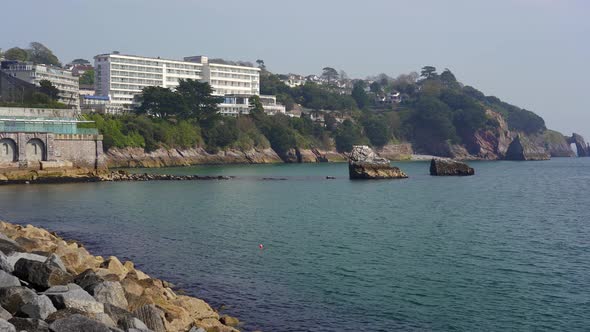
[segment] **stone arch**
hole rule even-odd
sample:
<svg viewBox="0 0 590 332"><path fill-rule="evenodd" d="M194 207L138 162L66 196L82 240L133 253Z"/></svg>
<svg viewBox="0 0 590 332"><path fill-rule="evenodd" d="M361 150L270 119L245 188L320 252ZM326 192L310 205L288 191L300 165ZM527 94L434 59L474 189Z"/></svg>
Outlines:
<svg viewBox="0 0 590 332"><path fill-rule="evenodd" d="M0 140L0 162L14 162L18 160L17 155L18 157L18 150L17 145L15 141L9 138L3 138L1 139Z"/></svg>
<svg viewBox="0 0 590 332"><path fill-rule="evenodd" d="M41 139L33 138L27 142L26 147L26 159L29 161L41 161L46 160L46 150L45 145Z"/></svg>

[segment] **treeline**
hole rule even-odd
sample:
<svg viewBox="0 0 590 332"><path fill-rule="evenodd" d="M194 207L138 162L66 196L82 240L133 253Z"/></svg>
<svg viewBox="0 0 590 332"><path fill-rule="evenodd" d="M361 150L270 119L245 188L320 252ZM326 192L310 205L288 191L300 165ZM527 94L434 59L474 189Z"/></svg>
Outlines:
<svg viewBox="0 0 590 332"><path fill-rule="evenodd" d="M105 147L142 147L149 151L162 147L171 148L200 146L211 152L232 148L245 150L271 147L282 157L295 148L336 149L341 152L349 151L356 144L367 144L377 147L401 141L410 141L419 152L441 154L447 144L462 144L469 146L476 131L499 126L495 120L486 116L486 109L492 109L504 115L511 129L533 134L545 130L544 120L533 113L503 102L495 97L486 96L474 88L462 85L448 69L439 74L434 67L424 67L421 74L403 75L395 79L382 75L367 86L365 81L355 80L351 95L342 94L324 85L310 83L294 88L287 87L276 75L266 72L261 77L261 93L276 94L282 102L297 104L310 109L299 118L282 115L267 116L257 96L252 97L250 113L236 118L224 117L218 114L219 98L212 95L212 89L208 84L192 80L181 80L175 90L159 87L146 87L137 100L140 106L133 113L120 116L89 115L103 134ZM402 101L384 106L376 102L376 96L399 91Z"/></svg>

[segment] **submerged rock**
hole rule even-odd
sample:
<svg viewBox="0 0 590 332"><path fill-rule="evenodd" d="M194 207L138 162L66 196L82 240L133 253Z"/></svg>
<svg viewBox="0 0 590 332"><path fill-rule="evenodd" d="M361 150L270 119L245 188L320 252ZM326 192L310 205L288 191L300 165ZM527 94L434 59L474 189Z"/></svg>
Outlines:
<svg viewBox="0 0 590 332"><path fill-rule="evenodd" d="M407 178L408 176L398 168L390 165L390 161L377 155L369 146L354 146L349 157L349 175L350 179L388 179Z"/></svg>
<svg viewBox="0 0 590 332"><path fill-rule="evenodd" d="M430 166L430 175L437 176L467 176L474 175L475 173L474 169L470 167L465 163L448 159L432 158Z"/></svg>

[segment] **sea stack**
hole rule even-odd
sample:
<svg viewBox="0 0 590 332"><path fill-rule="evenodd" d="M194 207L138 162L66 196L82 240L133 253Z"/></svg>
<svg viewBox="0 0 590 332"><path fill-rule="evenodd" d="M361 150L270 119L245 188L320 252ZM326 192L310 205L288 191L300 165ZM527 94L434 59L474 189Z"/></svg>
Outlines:
<svg viewBox="0 0 590 332"><path fill-rule="evenodd" d="M354 146L349 156L349 175L350 179L392 179L407 178L408 176L397 167L390 166L390 161L377 155L371 148L365 145L360 145L358 146Z"/></svg>
<svg viewBox="0 0 590 332"><path fill-rule="evenodd" d="M475 174L474 169L465 163L449 159L432 158L430 166L430 175L435 176L470 176Z"/></svg>

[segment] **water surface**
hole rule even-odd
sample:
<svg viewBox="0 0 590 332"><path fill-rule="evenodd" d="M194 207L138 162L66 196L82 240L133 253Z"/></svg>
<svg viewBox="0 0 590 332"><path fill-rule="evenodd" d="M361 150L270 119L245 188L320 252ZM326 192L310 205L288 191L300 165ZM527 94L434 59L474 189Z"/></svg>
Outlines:
<svg viewBox="0 0 590 332"><path fill-rule="evenodd" d="M411 330L424 331L587 330L590 325L590 227L589 208L590 158L530 162L474 162L476 177L429 177L427 162L409 162L397 164L411 176L406 180L380 181L348 181L346 164L207 166L146 171L180 174L233 175L238 178L228 181L106 183L0 186L0 218L19 223L32 223L82 241L95 254L131 259L146 273L169 281L216 306L226 304L228 313L242 319L244 331L337 331L350 330L373 331Z"/></svg>

